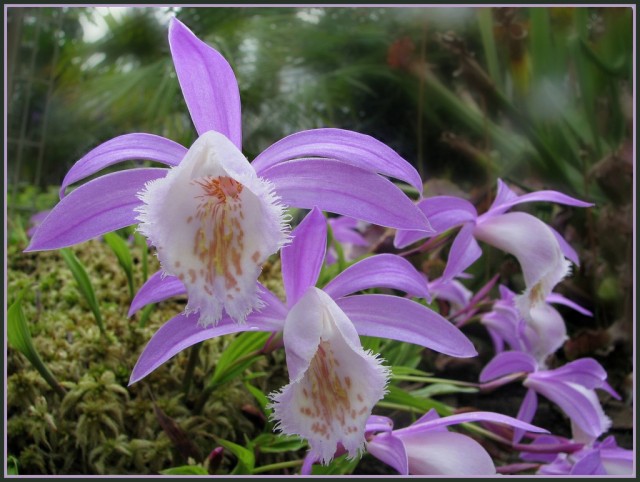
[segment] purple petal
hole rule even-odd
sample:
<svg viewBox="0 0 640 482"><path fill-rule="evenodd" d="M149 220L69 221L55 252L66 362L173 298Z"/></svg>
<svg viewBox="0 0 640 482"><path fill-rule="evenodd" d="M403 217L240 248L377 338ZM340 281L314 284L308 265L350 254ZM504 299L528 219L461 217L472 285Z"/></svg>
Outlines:
<svg viewBox="0 0 640 482"><path fill-rule="evenodd" d="M455 310L459 310L466 306L473 295L465 286L456 279L444 280L442 278L438 278L428 283L430 293L437 299L443 299L453 304Z"/></svg>
<svg viewBox="0 0 640 482"><path fill-rule="evenodd" d="M492 412L468 412L435 419L420 423L415 423L408 427L394 431L393 433L403 437L407 434L415 434L430 431L457 424L482 421L505 424L517 428L538 433L548 433L548 431L524 421L508 416Z"/></svg>
<svg viewBox="0 0 640 482"><path fill-rule="evenodd" d="M595 392L577 384L539 378L537 372L528 376L523 385L535 390L559 406L572 421L586 434L593 438L597 438L610 428L611 422L604 413Z"/></svg>
<svg viewBox="0 0 640 482"><path fill-rule="evenodd" d="M452 228L468 222L473 222L477 217L477 212L474 206L466 200L451 196L435 196L421 200L417 205L429 219L431 225L435 232L427 234L419 231L409 231L399 230L396 234L394 241L394 246L399 249L403 248L419 240L442 233Z"/></svg>
<svg viewBox="0 0 640 482"><path fill-rule="evenodd" d="M579 257L577 253L573 248L564 238L564 237L553 228L548 225L546 226L550 229L557 240L562 252L564 256L578 266L580 265Z"/></svg>
<svg viewBox="0 0 640 482"><path fill-rule="evenodd" d="M371 415L367 420L365 430L366 433L389 432L393 430L393 422L389 417L375 415Z"/></svg>
<svg viewBox="0 0 640 482"><path fill-rule="evenodd" d="M70 185L95 173L106 167L122 161L139 159L157 161L172 166L178 165L188 150L181 145L166 138L150 134L140 133L133 133L120 136L105 142L92 150L73 165L64 178L60 190L60 198L64 198L66 188Z"/></svg>
<svg viewBox="0 0 640 482"><path fill-rule="evenodd" d="M607 378L607 374L603 367L595 360L591 358L583 358L567 363L559 368L539 372L536 377L542 379L551 379L558 381L576 383L581 385L589 389L600 388Z"/></svg>
<svg viewBox="0 0 640 482"><path fill-rule="evenodd" d="M293 306L307 290L310 286L315 286L325 257L326 248L327 230L326 220L320 210L314 208L291 233L292 242L281 249L282 277L289 307Z"/></svg>
<svg viewBox="0 0 640 482"><path fill-rule="evenodd" d="M175 296L186 294L186 288L182 282L176 276L168 275L163 275L163 271L156 271L138 291L133 299L127 316L131 317L136 312L148 304L157 303Z"/></svg>
<svg viewBox="0 0 640 482"><path fill-rule="evenodd" d="M359 167L371 172L375 172L407 182L422 193L422 181L414 167L385 144L370 136L347 130L330 128L303 131L293 134L282 139L269 147L256 157L252 163L258 174L279 163L290 160L311 157L319 157L330 158Z"/></svg>
<svg viewBox="0 0 640 482"><path fill-rule="evenodd" d="M400 249L404 248L412 244L417 241L425 239L434 235L433 233L428 233L423 231L407 230L397 230L395 234L393 243L395 248Z"/></svg>
<svg viewBox="0 0 640 482"><path fill-rule="evenodd" d="M600 456L600 452L597 450L592 450L575 463L569 475L606 475L607 473L602 463Z"/></svg>
<svg viewBox="0 0 640 482"><path fill-rule="evenodd" d="M499 205L501 209L512 207L519 204L530 202L537 202L542 201L578 207L589 207L594 206L594 204L576 199L556 191L548 190L544 190L525 194Z"/></svg>
<svg viewBox="0 0 640 482"><path fill-rule="evenodd" d="M428 431L417 433L410 433L402 436L409 463L409 474L417 475L494 475L496 470L491 457L481 445L470 437L457 433L445 431Z"/></svg>
<svg viewBox="0 0 640 482"><path fill-rule="evenodd" d="M284 319L267 315L262 313L254 312L247 317L246 323L242 324L237 323L226 316L215 326L204 327L198 323L200 313L193 313L188 315L180 314L165 323L153 336L142 352L132 372L129 385L141 380L161 365L183 350L201 341L228 334L246 331L281 331Z"/></svg>
<svg viewBox="0 0 640 482"><path fill-rule="evenodd" d="M574 302L568 299L562 295L557 293L552 293L547 296L546 301L553 304L560 304L569 307L582 314L586 316L593 316L593 313Z"/></svg>
<svg viewBox="0 0 640 482"><path fill-rule="evenodd" d="M527 422L531 422L533 419L537 410L538 402L536 393L533 389L528 389L517 414L517 419ZM519 443L525 433L525 431L521 428L515 428L513 439L513 443Z"/></svg>
<svg viewBox="0 0 640 482"><path fill-rule="evenodd" d="M316 206L321 210L349 216L375 224L396 228L430 231L430 226L426 217L406 195L390 181L374 173L339 161L326 159L301 159L278 164L262 172L261 175L273 183L277 194L283 204L296 207L310 209Z"/></svg>
<svg viewBox="0 0 640 482"><path fill-rule="evenodd" d="M408 459L404 445L402 441L390 433L381 433L367 443L367 451L372 455L393 468L401 475L409 475Z"/></svg>
<svg viewBox="0 0 640 482"><path fill-rule="evenodd" d="M172 57L182 92L194 124L199 135L211 130L225 134L240 150L242 146L241 104L238 85L232 69L227 61L221 54L198 38L183 24L173 17L169 29L169 41Z"/></svg>
<svg viewBox="0 0 640 482"><path fill-rule="evenodd" d="M488 211L492 213L499 214L505 212L508 208L501 209L501 205L502 206L513 200L517 198L517 194L515 194L501 179L497 179L497 189L496 196L493 202Z"/></svg>
<svg viewBox="0 0 640 482"><path fill-rule="evenodd" d="M509 351L498 354L484 367L479 377L480 382L484 382L514 373L523 372L531 373L537 369L537 364L534 358L528 354L523 352Z"/></svg>
<svg viewBox="0 0 640 482"><path fill-rule="evenodd" d="M448 256L447 265L442 276L443 280L449 280L455 277L464 271L476 261L481 256L482 252L480 247L473 236L475 225L470 223L464 226L457 235L453 242Z"/></svg>
<svg viewBox="0 0 640 482"><path fill-rule="evenodd" d="M539 282L545 296L567 273L568 265L555 237L547 225L532 215L521 212L512 212L497 216L480 218L477 223L473 234L478 240L483 241L516 257L520 263L527 288L531 289Z"/></svg>
<svg viewBox="0 0 640 482"><path fill-rule="evenodd" d="M601 461L608 475L632 475L634 467L634 459L635 451L618 448L608 449L601 448L600 453Z"/></svg>
<svg viewBox="0 0 640 482"><path fill-rule="evenodd" d="M51 250L73 245L112 231L137 223L138 213L133 210L142 204L137 195L147 182L164 177L169 170L158 168L147 168L143 169L132 169L108 174L95 179L77 188L58 203L36 231L26 251Z"/></svg>
<svg viewBox="0 0 640 482"><path fill-rule="evenodd" d="M477 354L473 345L461 331L440 315L420 304L405 298L387 295L356 295L351 297L341 298L335 301L353 323L359 335L387 338L421 345L448 355L460 357L471 357Z"/></svg>
<svg viewBox="0 0 640 482"><path fill-rule="evenodd" d="M381 254L366 258L354 264L339 274L322 289L335 299L360 291L372 288L387 288L400 290L417 297L430 298L426 277L417 271L410 262L399 256L390 254Z"/></svg>
<svg viewBox="0 0 640 482"><path fill-rule="evenodd" d="M421 200L418 204L420 208L428 218L434 230L439 234L452 228L468 222L473 222L477 217L477 212L473 204L464 199L452 196L435 196Z"/></svg>
<svg viewBox="0 0 640 482"><path fill-rule="evenodd" d="M369 244L365 238L357 231L359 221L353 218L344 216L340 216L338 217L334 217L327 220L332 230L334 239L341 243L351 244L355 246L366 246Z"/></svg>

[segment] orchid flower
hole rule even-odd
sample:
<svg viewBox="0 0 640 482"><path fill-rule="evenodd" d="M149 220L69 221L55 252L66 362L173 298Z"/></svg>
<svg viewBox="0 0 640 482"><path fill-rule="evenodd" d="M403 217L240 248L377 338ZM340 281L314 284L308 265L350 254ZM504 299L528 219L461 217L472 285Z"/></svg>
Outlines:
<svg viewBox="0 0 640 482"><path fill-rule="evenodd" d="M545 462L540 467L537 473L543 475L633 475L634 451L621 448L617 444L614 436L610 436L602 440L584 444L582 449L568 454L564 453L548 453L526 452L520 454L521 458L526 461ZM535 439L531 445L542 449L546 445L555 446L568 442L563 438L545 435Z"/></svg>
<svg viewBox="0 0 640 482"><path fill-rule="evenodd" d="M340 243L343 249L346 262L354 260L359 256L366 253L366 249L369 245L369 241L363 237L360 231L361 227L364 223L357 219L346 216L338 216L340 217L329 218L328 223L331 228L334 241ZM337 255L335 249L332 244L327 252L326 261L327 266L337 261Z"/></svg>
<svg viewBox="0 0 640 482"><path fill-rule="evenodd" d="M218 323L224 312L241 324L252 311L265 306L256 284L263 262L287 242L286 206L310 209L317 205L320 209L358 218L368 222L403 229L431 230L426 217L400 189L382 175L394 177L420 189L422 184L417 171L388 146L368 136L341 129L318 129L299 132L276 142L249 163L242 153L241 109L238 85L231 67L221 54L199 39L177 19L172 19L169 29L169 45L182 92L199 137L189 149L166 138L144 133L126 134L101 144L78 161L65 176L60 189L61 200L35 233L27 251L55 249L79 243L116 229L140 222L139 229L156 248L163 273L176 276L184 282L189 298L185 313L199 313L199 322L205 325ZM131 159L146 159L165 164L170 168L137 168L104 175L86 183L65 196L67 187L109 166Z"/></svg>
<svg viewBox="0 0 640 482"><path fill-rule="evenodd" d="M510 208L526 202L545 201L580 207L587 207L593 205L554 191L540 191L518 196L499 179L496 197L489 210L482 215L478 215L476 208L466 200L450 196L437 196L420 200L417 205L429 218L435 233L398 230L394 242L396 247L401 248L421 239L439 234L458 226L462 226L452 245L443 278L451 279L472 265L481 256L481 249L477 241L482 241L515 256L521 265L526 286L524 293L516 299L526 319L548 315L545 306L539 306L551 292L554 286L568 274L569 264L565 258L579 265L577 254L558 232L530 214L519 212L506 213ZM536 313L538 307L542 313Z"/></svg>
<svg viewBox="0 0 640 482"><path fill-rule="evenodd" d="M618 400L620 396L606 383L607 373L595 359L585 358L573 361L555 369L545 370L540 368L534 357L524 352L508 351L499 354L488 363L480 374L480 382L484 383L493 380L490 385L495 387L513 380L524 375L523 385L528 389L518 413L517 418L528 422L532 421L537 409L537 394L542 395L557 405L571 420L574 431L578 431L591 439L596 439L610 428L611 420L605 415L594 389L602 389ZM517 431L514 435L516 441L521 438L522 433Z"/></svg>
<svg viewBox="0 0 640 482"><path fill-rule="evenodd" d="M440 418L435 409L431 410L410 426L405 428L393 430L393 422L385 417L371 416L367 424L367 452L395 469L402 475L496 475L496 468L490 456L478 442L463 434L448 431L446 427L456 424L483 421L497 422L533 432L547 432L545 430L505 415L488 412L469 412Z"/></svg>
<svg viewBox="0 0 640 482"><path fill-rule="evenodd" d="M548 295L544 303L539 303L536 308L536 316L533 316L527 321L516 305L516 294L503 285L499 285L500 299L496 300L491 311L484 314L480 321L487 329L494 344L496 352L502 352L506 343L512 350L526 352L533 356L541 367L543 368L545 359L559 348L567 338L565 323L560 314L549 303L565 305L587 316L592 316L592 313L558 293L552 293Z"/></svg>
<svg viewBox="0 0 640 482"><path fill-rule="evenodd" d="M450 303L453 311L458 311L466 307L471 300L473 295L474 294L457 279L447 279L440 277L428 282L429 289L434 299L441 299Z"/></svg>
<svg viewBox="0 0 640 482"><path fill-rule="evenodd" d="M354 458L364 445L364 426L373 406L383 397L388 377L387 370L376 356L361 349L358 335L381 337L417 344L452 356L469 357L477 354L471 342L450 322L421 304L406 298L388 295L368 294L347 296L376 286L402 290L413 296L428 297L427 282L408 261L396 255L384 254L368 257L350 266L321 289L315 287L326 253L327 223L321 212L315 207L292 233L292 242L281 250L283 283L286 293L286 305L265 288L258 285L266 302L264 309L249 314L245 324L238 324L226 315L216 326L204 327L194 322L196 314L180 314L169 321L157 331L145 348L132 372L130 384L140 380L183 349L204 340L231 333L246 331L282 332L291 383L272 396L274 413L279 429L288 434L296 434L308 439L313 455L327 463L340 445ZM138 292L136 306L185 292L185 286L174 276L163 280L158 277Z"/></svg>

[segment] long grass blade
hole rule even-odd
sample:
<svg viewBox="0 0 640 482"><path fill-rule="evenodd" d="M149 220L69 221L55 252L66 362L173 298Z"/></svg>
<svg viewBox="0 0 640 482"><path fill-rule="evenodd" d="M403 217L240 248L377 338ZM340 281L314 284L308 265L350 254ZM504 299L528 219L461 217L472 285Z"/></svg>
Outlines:
<svg viewBox="0 0 640 482"><path fill-rule="evenodd" d="M31 363L51 387L55 391L63 398L67 391L59 383L42 360L39 355L33 344L29 328L21 306L22 300L27 288L20 293L20 294L15 302L9 308L7 312L7 335L9 345L23 354Z"/></svg>
<svg viewBox="0 0 640 482"><path fill-rule="evenodd" d="M102 334L106 334L104 325L100 309L95 292L92 285L88 274L85 268L81 262L69 248L64 248L59 251L73 275L83 296L87 302L95 318L99 328Z"/></svg>

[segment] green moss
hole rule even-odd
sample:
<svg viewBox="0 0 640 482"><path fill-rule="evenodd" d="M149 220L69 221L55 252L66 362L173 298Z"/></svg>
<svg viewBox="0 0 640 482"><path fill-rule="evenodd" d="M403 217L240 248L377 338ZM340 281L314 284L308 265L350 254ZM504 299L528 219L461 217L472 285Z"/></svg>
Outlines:
<svg viewBox="0 0 640 482"><path fill-rule="evenodd" d="M100 304L108 337L101 335L91 312L79 292L72 276L58 252L22 253L23 245L12 244L8 250L8 302L12 301L24 287L31 286L22 303L37 351L67 392L63 399L56 395L21 354L9 348L7 389L8 401L8 450L17 457L20 474L151 474L187 462L162 428L154 410L154 402L189 437L204 459L216 446L215 438L219 437L242 444L261 430L243 414L242 407L256 402L239 379L222 386L209 397L199 414L194 413L194 406L207 383L220 354L233 335L208 340L202 345L188 398L183 395L182 385L189 352L180 353L139 383L128 386L130 373L145 345L160 326L183 309L184 299L167 300L156 306L144 327L139 326L139 313L128 319L127 310L130 302L126 277L110 249L98 239L71 248L89 272ZM271 370L278 374L273 380L263 376L253 381L267 392L280 387L285 373L283 357L272 357L273 369L264 360L251 368L256 371ZM270 288L282 293L279 265L267 264L261 278ZM233 466L233 460L225 458L218 473L227 473ZM153 274L159 267L156 257L149 255L149 272ZM141 270L135 270L135 287L143 285ZM131 245L133 259L141 259L140 247Z"/></svg>

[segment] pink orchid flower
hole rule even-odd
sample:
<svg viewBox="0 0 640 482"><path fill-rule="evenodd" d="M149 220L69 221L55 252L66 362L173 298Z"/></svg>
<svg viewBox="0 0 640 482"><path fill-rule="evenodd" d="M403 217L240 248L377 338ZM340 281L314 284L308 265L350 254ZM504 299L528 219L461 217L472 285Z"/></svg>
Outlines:
<svg viewBox="0 0 640 482"><path fill-rule="evenodd" d="M547 316L544 301L554 288L569 272L569 264L565 257L579 265L577 254L558 232L530 214L522 212L505 212L516 205L529 202L546 201L578 207L587 207L593 205L554 191L540 191L518 196L498 178L498 188L495 200L485 214L478 215L476 208L466 200L451 196L437 196L420 200L417 205L429 218L435 233L426 234L411 230L398 230L394 241L395 247L402 248L421 239L442 233L458 226L462 226L452 245L443 278L450 279L463 272L479 258L482 251L477 241L482 241L515 256L521 265L525 283L525 292L516 299L525 318L530 319ZM537 308L543 313L536 313Z"/></svg>
<svg viewBox="0 0 640 482"><path fill-rule="evenodd" d="M315 207L291 234L292 242L281 250L283 283L286 293L286 305L264 287L257 285L266 303L263 309L249 313L245 324L234 323L227 315L215 326L205 327L195 322L196 314L181 314L170 320L158 330L145 348L132 372L130 384L140 380L182 350L201 341L230 333L245 331L282 332L290 383L280 391L271 395L273 415L279 429L286 434L296 434L308 439L313 456L327 464L341 446L354 458L363 448L365 423L373 407L384 395L389 373L374 354L363 351L358 335L381 337L417 344L457 357L473 357L477 354L471 342L449 321L421 304L403 297L373 294L351 294L375 287L394 288L422 298L428 296L427 280L406 260L396 255L384 254L368 257L346 269L321 289L315 286L326 255L327 223L321 212ZM185 286L175 277L164 279L157 276L141 289L134 302L138 308L145 304L185 292Z"/></svg>
<svg viewBox="0 0 640 482"><path fill-rule="evenodd" d="M289 206L310 209L314 207L381 225L403 229L431 230L426 217L400 189L382 175L394 177L420 189L422 184L417 171L394 151L372 137L341 129L318 129L299 132L276 142L249 163L242 153L241 105L238 84L229 64L220 53L199 39L177 19L172 19L169 29L169 44L178 79L190 114L199 136L190 149L160 136L142 133L126 134L101 144L78 161L65 176L60 189L61 200L35 232L27 251L56 249L79 243L117 229L140 222L139 229L157 249L163 273L176 276L184 281L189 297L185 313L199 313L198 321L204 325L217 323L225 313L238 322L244 322L249 313L264 306L255 283L264 261L284 245L288 238L285 208ZM138 168L114 172L89 181L65 196L67 187L109 166L131 159L146 159L165 164L170 168Z"/></svg>
<svg viewBox="0 0 640 482"><path fill-rule="evenodd" d="M573 361L555 369L541 369L535 358L525 352L507 351L499 354L488 363L480 374L480 382L496 387L519 378L524 378L523 385L528 389L516 418L528 422L532 421L538 406L538 393L557 405L570 419L574 427L587 437L596 439L610 428L611 422L604 412L595 391L600 388L619 400L619 395L606 383L607 373L597 361L591 358L585 358ZM516 431L514 438L517 442L522 436L522 432Z"/></svg>

